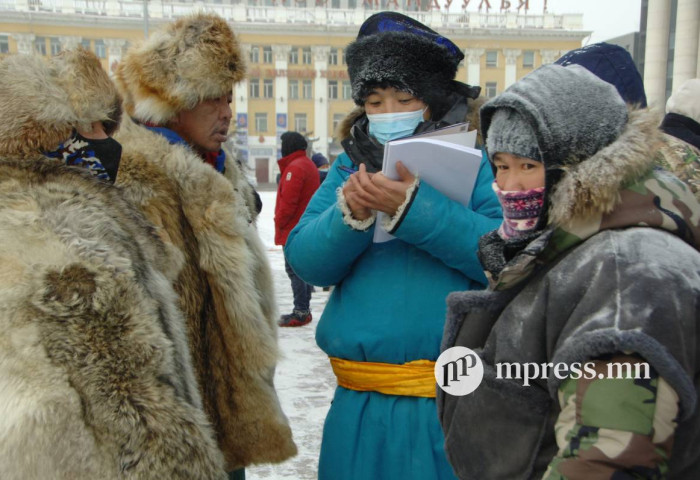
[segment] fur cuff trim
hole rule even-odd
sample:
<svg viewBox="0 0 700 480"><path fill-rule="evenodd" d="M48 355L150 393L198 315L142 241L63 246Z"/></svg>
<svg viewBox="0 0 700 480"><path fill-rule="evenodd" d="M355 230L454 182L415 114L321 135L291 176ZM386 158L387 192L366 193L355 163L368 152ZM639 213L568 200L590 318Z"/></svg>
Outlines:
<svg viewBox="0 0 700 480"><path fill-rule="evenodd" d="M406 214L417 193L420 181L417 176L411 186L406 190L406 197L403 203L398 208L394 216L392 217L386 216L382 221L382 226L388 233L392 234L397 230Z"/></svg>
<svg viewBox="0 0 700 480"><path fill-rule="evenodd" d="M343 219L344 223L352 228L352 229L360 231L366 231L373 225L376 219L376 214L375 210L370 217L364 220L358 220L353 217L350 208L347 204L342 191L343 186L342 185L336 190L338 206L343 214Z"/></svg>

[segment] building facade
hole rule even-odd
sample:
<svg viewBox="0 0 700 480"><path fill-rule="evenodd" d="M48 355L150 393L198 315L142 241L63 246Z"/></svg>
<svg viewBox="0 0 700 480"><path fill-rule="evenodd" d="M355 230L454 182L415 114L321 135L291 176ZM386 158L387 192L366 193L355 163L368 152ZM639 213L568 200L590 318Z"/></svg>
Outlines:
<svg viewBox="0 0 700 480"><path fill-rule="evenodd" d="M333 159L343 150L333 135L339 123L354 107L345 61L344 51L366 18L380 10L396 10L413 17L449 38L463 50L465 58L458 70L457 80L482 87L482 95L492 97L538 66L553 62L564 52L580 46L583 39L592 32L582 31L582 14L556 15L547 13L546 5L539 11L530 8L530 1L482 1L471 6L468 1L454 12L436 0L417 2L410 0L276 0L217 0L213 3L191 2L109 0L0 0L0 55L17 52L50 55L80 45L92 50L101 58L106 71L113 72L129 45L145 36L154 28L196 10L216 12L230 22L243 45L248 59L247 79L234 87L232 138L242 156L255 171L258 182L273 182L278 170L280 135L289 129L303 132L313 140L313 149Z"/></svg>
<svg viewBox="0 0 700 480"><path fill-rule="evenodd" d="M674 91L687 80L700 77L700 0L643 0L642 5L641 30L642 36L645 40L644 63L644 84L649 105L663 111L667 100Z"/></svg>

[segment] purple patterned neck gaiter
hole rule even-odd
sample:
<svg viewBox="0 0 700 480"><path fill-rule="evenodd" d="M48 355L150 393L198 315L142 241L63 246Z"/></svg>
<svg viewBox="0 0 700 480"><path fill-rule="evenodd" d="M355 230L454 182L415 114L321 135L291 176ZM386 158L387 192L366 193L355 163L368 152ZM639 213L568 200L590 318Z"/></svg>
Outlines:
<svg viewBox="0 0 700 480"><path fill-rule="evenodd" d="M506 240L532 232L537 224L543 206L545 191L545 187L541 187L523 191L501 191L494 180L492 185L502 207L504 220L498 232L501 237Z"/></svg>

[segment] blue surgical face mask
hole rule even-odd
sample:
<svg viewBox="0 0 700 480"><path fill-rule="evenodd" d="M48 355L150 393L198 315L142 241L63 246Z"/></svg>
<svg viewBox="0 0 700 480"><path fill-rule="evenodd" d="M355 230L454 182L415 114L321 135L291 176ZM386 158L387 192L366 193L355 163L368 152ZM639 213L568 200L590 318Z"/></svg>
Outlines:
<svg viewBox="0 0 700 480"><path fill-rule="evenodd" d="M367 114L369 122L369 134L375 138L379 143L384 144L389 141L411 135L423 120L424 113L427 108L415 111L378 114Z"/></svg>

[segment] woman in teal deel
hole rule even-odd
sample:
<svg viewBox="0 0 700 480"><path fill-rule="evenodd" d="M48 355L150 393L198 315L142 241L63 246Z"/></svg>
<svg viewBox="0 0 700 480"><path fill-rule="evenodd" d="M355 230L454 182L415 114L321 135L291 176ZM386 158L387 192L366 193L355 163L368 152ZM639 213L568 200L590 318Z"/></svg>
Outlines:
<svg viewBox="0 0 700 480"><path fill-rule="evenodd" d="M493 175L487 162L482 161L469 206L460 205L400 167L401 180L393 181L381 175L384 142L468 120L477 127L477 88L453 80L463 55L454 43L412 19L394 12L383 12L372 16L362 26L356 40L345 49L354 102L359 106L344 122L342 141L345 152L339 156L285 245L285 254L296 273L306 281L318 286L335 286L316 331L316 342L329 356L339 384L325 422L319 466L319 479L410 479L423 480L455 478L442 447L444 441L436 413L433 365L438 356L446 311L445 298L450 291L485 288L486 280L476 256L478 238L501 223L501 209L491 186ZM384 228L396 238L386 243L373 243L374 228ZM387 213L390 221L376 225L376 211Z"/></svg>

